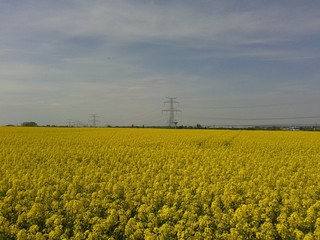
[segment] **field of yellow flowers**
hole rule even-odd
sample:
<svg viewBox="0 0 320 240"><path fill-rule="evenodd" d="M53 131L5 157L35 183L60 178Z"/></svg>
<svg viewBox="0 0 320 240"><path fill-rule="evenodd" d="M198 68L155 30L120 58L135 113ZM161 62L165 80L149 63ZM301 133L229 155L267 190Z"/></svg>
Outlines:
<svg viewBox="0 0 320 240"><path fill-rule="evenodd" d="M320 132L290 132L217 130L131 129L101 129L0 127L0 239L260 239L320 239Z"/></svg>

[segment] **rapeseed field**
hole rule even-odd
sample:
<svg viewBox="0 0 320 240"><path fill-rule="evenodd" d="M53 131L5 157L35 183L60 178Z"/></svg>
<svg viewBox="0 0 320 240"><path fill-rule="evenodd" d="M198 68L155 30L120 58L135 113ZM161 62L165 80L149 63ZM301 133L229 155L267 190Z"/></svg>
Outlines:
<svg viewBox="0 0 320 240"><path fill-rule="evenodd" d="M0 239L261 239L320 239L320 133L313 132L218 130L130 129L25 128L19 127L0 127Z"/></svg>

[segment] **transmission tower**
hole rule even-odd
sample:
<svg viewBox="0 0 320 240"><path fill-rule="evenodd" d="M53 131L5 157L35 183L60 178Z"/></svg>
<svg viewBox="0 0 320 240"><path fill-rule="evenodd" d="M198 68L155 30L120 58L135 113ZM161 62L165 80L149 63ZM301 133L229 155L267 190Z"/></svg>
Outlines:
<svg viewBox="0 0 320 240"><path fill-rule="evenodd" d="M96 114L94 114L90 115L90 116L92 120L89 121L92 122L92 127L96 127L96 123L99 121L97 119L98 115Z"/></svg>
<svg viewBox="0 0 320 240"><path fill-rule="evenodd" d="M72 127L73 125L73 123L71 119L68 119L66 123L68 127Z"/></svg>
<svg viewBox="0 0 320 240"><path fill-rule="evenodd" d="M169 122L169 127L174 127L176 126L178 122L176 121L174 116L176 112L180 112L182 111L174 107L174 104L178 104L179 102L175 100L178 97L165 97L170 100L164 102L164 104L169 103L169 107L170 108L162 110L165 112L169 112L169 117L168 124Z"/></svg>

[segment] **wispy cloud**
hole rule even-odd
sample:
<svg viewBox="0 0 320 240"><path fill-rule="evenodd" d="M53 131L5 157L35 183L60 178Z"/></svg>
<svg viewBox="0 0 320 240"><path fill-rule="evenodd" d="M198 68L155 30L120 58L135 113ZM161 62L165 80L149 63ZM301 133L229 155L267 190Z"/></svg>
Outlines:
<svg viewBox="0 0 320 240"><path fill-rule="evenodd" d="M319 74L318 48L320 23L319 2L315 1L265 1L267 2L230 0L224 1L196 1L183 0L165 1L127 0L89 1L81 0L61 1L11 1L7 0L0 3L0 91L3 111L11 105L35 106L39 104L51 104L57 108L69 106L79 113L82 106L99 110L103 109L103 102L123 101L127 113L134 113L138 107L157 103L161 98L170 95L197 101L224 101L227 105L231 101L241 101L244 105L251 101L268 101L277 102L274 97L278 96L278 102L284 101L279 96L286 91L287 101L296 97L296 89L305 91L320 89L314 80ZM107 108L113 112L117 108L108 103ZM293 79L304 83L296 84ZM292 88L276 86L296 86ZM255 98L246 97L250 93ZM266 94L273 91L275 95Z"/></svg>
<svg viewBox="0 0 320 240"><path fill-rule="evenodd" d="M232 1L216 2L203 6L207 8L193 8L193 5L186 4L182 1L174 1L170 3L160 4L144 1L73 1L72 5L63 4L59 2L50 1L46 4L38 4L31 0L32 4L26 4L14 7L14 10L18 9L19 14L11 17L12 24L17 28L6 30L10 33L24 35L26 39L33 36L46 38L50 37L52 41L56 40L57 44L64 41L68 42L72 41L85 44L97 43L99 37L112 41L119 41L119 43L153 42L161 44L166 41L180 45L193 43L196 45L202 42L208 46L213 46L222 42L235 45L243 43L270 41L274 42L286 40L291 41L293 36L304 36L308 34L314 34L318 32L320 22L317 8L309 3L300 5L279 3L258 5L253 9L241 10L250 4L246 2L236 4ZM311 5L306 7L303 5Z"/></svg>

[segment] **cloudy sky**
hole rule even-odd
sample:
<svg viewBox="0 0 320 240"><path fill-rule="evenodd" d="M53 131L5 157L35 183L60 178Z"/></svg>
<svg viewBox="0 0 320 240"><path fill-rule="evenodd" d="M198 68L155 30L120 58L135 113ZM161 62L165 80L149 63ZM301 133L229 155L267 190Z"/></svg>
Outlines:
<svg viewBox="0 0 320 240"><path fill-rule="evenodd" d="M281 124L320 124L320 1L282 0L258 1L252 0L77 0L0 0L0 125L19 124L24 121L34 121L41 125L52 124L66 124L68 119L88 124L92 114L98 114L99 125L167 125L168 115L163 110L169 107L165 102L167 97L176 97L180 104L174 106L182 110L176 117L180 125L193 125L199 123L204 125Z"/></svg>

